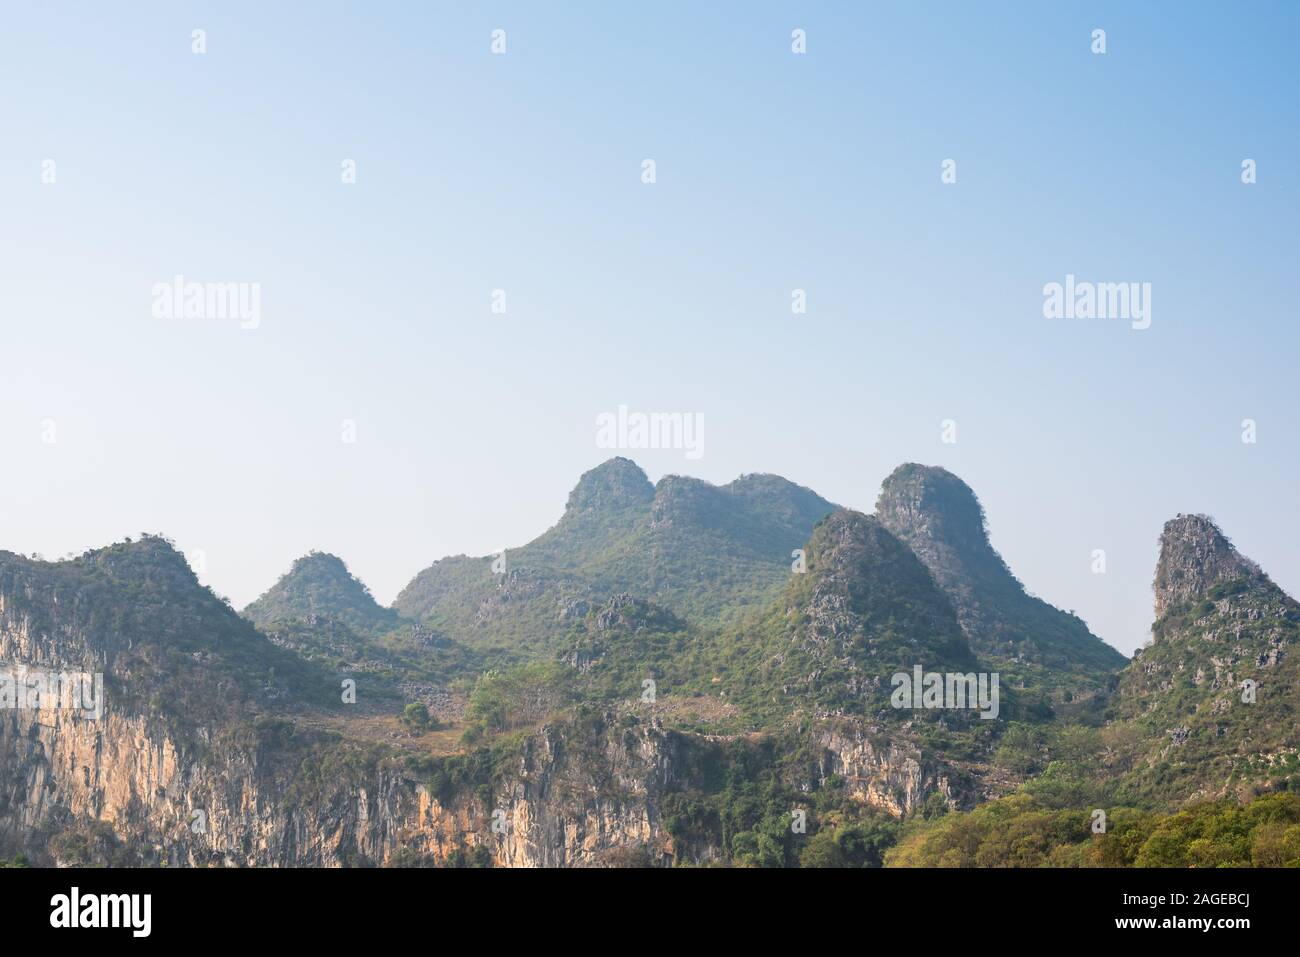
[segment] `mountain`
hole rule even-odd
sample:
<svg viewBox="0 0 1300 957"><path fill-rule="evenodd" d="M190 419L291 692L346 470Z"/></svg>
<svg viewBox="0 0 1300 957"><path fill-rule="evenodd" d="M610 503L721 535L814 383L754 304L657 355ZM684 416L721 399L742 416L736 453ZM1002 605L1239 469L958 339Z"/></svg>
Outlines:
<svg viewBox="0 0 1300 957"><path fill-rule="evenodd" d="M809 835L843 832L852 860L877 861L895 815L912 811L930 794L959 795L960 779L920 751L904 733L882 735L832 719L755 734L693 734L673 707L675 688L658 700L636 696L647 668L708 674L688 661L695 643L687 623L641 599L617 595L583 617L570 660L480 675L465 718L449 730L410 727L365 672L353 675L356 704L339 695L341 675L272 642L196 581L180 555L163 539L148 538L91 552L71 562L48 563L0 554L0 669L83 669L104 674L103 714L20 706L0 719L0 857L24 855L35 864L143 866L547 866L734 862L767 865L798 864L806 842L790 828L790 808L809 804Z"/></svg>
<svg viewBox="0 0 1300 957"><path fill-rule="evenodd" d="M420 702L436 715L458 710L459 698L448 690L457 679L481 671L481 662L469 649L378 604L364 584L352 575L342 560L329 553L313 552L296 560L275 585L241 612L276 646L291 652L298 658L338 673L365 678L368 703L389 706Z"/></svg>
<svg viewBox="0 0 1300 957"><path fill-rule="evenodd" d="M508 551L500 576L487 558L447 560L425 573L423 597L438 596L423 622L381 608L333 555L306 555L242 617L201 584L167 540L149 535L52 564L0 551L0 699L15 692L14 673L77 670L103 675L102 714L23 702L0 711L0 860L20 853L38 864L285 866L861 865L1118 864L1289 863L1300 846L1300 805L1275 800L1300 789L1300 608L1204 516L1179 516L1164 526L1156 572L1153 641L1117 674L1093 664L1094 640L1078 621L1026 595L989 544L977 499L945 471L906 465L887 480L877 516L838 508L778 477L749 475L723 486L670 476L653 487L634 464L619 458L582 476L558 524L530 545ZM917 672L940 677L945 701L896 693ZM1114 828L1100 841L1089 830L1094 809L1105 808ZM949 699L966 674L985 681L964 703ZM791 829L792 809L806 815L807 833ZM1076 688L1092 706L1067 708Z"/></svg>
<svg viewBox="0 0 1300 957"><path fill-rule="evenodd" d="M874 517L841 508L818 523L805 547L806 570L790 574L781 595L753 625L740 626L729 638L719 669L733 701L746 702L759 713L786 715L799 710L815 716L852 715L891 718L905 713L890 708L891 676L920 666L926 671L967 673L977 666L951 604L915 555Z"/></svg>
<svg viewBox="0 0 1300 957"><path fill-rule="evenodd" d="M0 859L22 856L38 866L369 866L380 864L459 866L525 866L710 859L712 836L670 838L662 802L685 799L706 785L704 769L726 763L725 746L700 738L686 738L654 726L617 725L599 711L578 721L556 716L549 725L483 749L459 747L441 731L414 734L375 700L373 679L355 675L355 705L341 697L339 676L275 644L197 581L180 554L164 538L148 537L92 551L74 560L51 563L0 553L0 695L24 695L0 712ZM102 674L102 710L95 715L47 701L37 708L27 702L26 684L54 671ZM508 815L505 834L490 828L497 810Z"/></svg>
<svg viewBox="0 0 1300 957"><path fill-rule="evenodd" d="M197 580L184 559L164 538L149 536L91 551L66 562L43 562L0 551L0 698L48 683L55 676L85 675L98 708L77 707L78 698L61 694L39 701L7 701L0 721L0 848L21 851L35 862L119 864L207 863L208 849L189 828L195 811L228 834L238 830L247 808L262 806L251 783L264 761L275 762L259 743L290 714L324 714L339 705L338 680L327 671L275 646ZM238 840L252 843L253 821L248 820Z"/></svg>
<svg viewBox="0 0 1300 957"><path fill-rule="evenodd" d="M564 638L560 661L579 672L584 697L604 701L635 700L645 692L647 679L655 683L655 695L696 696L707 693L714 670L711 641L674 614L628 593L621 593L594 609Z"/></svg>
<svg viewBox="0 0 1300 957"><path fill-rule="evenodd" d="M351 574L342 560L330 553L312 552L297 560L272 588L245 608L242 614L256 625L263 627L278 623L332 619L361 634L377 634L397 626L401 618L396 612L378 605L365 586Z"/></svg>
<svg viewBox="0 0 1300 957"><path fill-rule="evenodd" d="M1090 697L1105 690L1114 674L1127 663L1125 657L1090 632L1083 620L1028 594L990 543L983 509L970 487L946 469L907 463L897 468L884 480L875 511L882 524L909 546L932 573L952 602L971 647L981 658L993 663L1027 687L1042 690L1056 706L1071 699Z"/></svg>
<svg viewBox="0 0 1300 957"><path fill-rule="evenodd" d="M326 673L277 648L208 589L200 585L185 560L165 538L148 536L88 552L69 561L43 562L0 551L0 613L6 626L0 631L0 661L20 662L31 667L105 673L110 699L189 725L217 721L248 708L269 710L321 702L329 696Z"/></svg>
<svg viewBox="0 0 1300 957"><path fill-rule="evenodd" d="M1203 515L1179 515L1164 525L1154 585L1156 615L1150 644L1140 650L1122 676L1114 704L1116 757L1113 767L1134 799L1159 803L1231 794L1291 781L1300 786L1297 746L1300 735L1300 604L1282 591L1255 563L1242 556L1211 519Z"/></svg>
<svg viewBox="0 0 1300 957"><path fill-rule="evenodd" d="M556 650L555 641L611 596L632 593L696 624L715 625L738 620L776 595L789 572L793 550L803 545L815 522L835 507L813 492L773 475L745 475L722 487L682 476L667 476L654 486L632 461L618 456L585 473L572 491L561 519L540 537L501 556L446 558L418 574L393 603L397 611L475 649L486 650L506 660L524 660Z"/></svg>

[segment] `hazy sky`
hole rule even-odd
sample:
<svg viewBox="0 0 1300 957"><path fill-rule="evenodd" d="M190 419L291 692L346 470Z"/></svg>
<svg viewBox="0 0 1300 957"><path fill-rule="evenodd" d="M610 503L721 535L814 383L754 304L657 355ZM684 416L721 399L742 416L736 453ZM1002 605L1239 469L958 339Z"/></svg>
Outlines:
<svg viewBox="0 0 1300 957"><path fill-rule="evenodd" d="M1031 591L1080 615L1125 653L1147 640L1158 531L1178 511L1206 511L1287 590L1300 594L1296 302L1300 134L1295 5L1125 4L767 4L93 3L6 3L0 37L0 548L54 557L152 530L205 557L202 579L242 607L309 548L336 551L384 602L436 557L524 543L553 523L579 474L613 453L595 447L595 416L617 408L702 414L705 454L627 450L655 479L673 471L723 483L744 472L777 472L843 504L870 511L883 476L904 460L950 467L981 495L995 544ZM1045 319L1042 286L1066 278L1152 284L1150 329L1111 319ZM178 274L191 281L259 283L260 324L154 318L152 288ZM793 289L807 290L807 313L791 313ZM492 289L505 289L506 315L491 313ZM806 30L807 54L791 53L793 29ZM1106 54L1090 52L1094 28L1106 30ZM957 161L957 183L941 183L943 160ZM1092 574L1093 549L1106 550L1106 575ZM490 52L492 30L505 30L506 54ZM957 422L956 444L941 442L942 420ZM1257 443L1242 443L1244 418L1257 421ZM1257 183L1240 180L1245 158L1257 161ZM656 161L656 183L642 183L642 160ZM192 53L192 30L202 28L208 52ZM341 182L346 159L356 160L356 183Z"/></svg>

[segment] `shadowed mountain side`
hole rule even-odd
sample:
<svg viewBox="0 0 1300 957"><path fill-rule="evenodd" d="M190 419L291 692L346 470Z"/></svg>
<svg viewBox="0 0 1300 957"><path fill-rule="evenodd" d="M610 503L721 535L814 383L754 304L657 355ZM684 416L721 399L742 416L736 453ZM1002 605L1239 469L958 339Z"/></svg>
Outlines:
<svg viewBox="0 0 1300 957"><path fill-rule="evenodd" d="M1058 708L1064 702L1104 692L1127 659L1092 633L1081 619L1028 594L989 542L983 509L972 490L960 478L941 468L906 464L897 469L884 481L875 512L883 523L915 552L953 603L971 647L982 658L994 663L1027 687L1042 689Z"/></svg>

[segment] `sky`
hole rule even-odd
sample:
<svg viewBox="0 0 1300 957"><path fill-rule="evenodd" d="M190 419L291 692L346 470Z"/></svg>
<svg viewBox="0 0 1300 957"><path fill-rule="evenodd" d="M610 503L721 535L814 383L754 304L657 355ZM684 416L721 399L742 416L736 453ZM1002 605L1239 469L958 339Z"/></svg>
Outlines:
<svg viewBox="0 0 1300 957"><path fill-rule="evenodd" d="M905 460L948 467L982 498L994 544L1031 592L1078 615L1124 653L1148 641L1158 533L1177 512L1206 512L1287 591L1300 595L1296 320L1300 92L1293 48L1300 8L1283 3L754 4L462 3L8 3L0 34L0 548L54 558L150 531L171 537L213 589L244 606L311 548L336 552L384 603L435 558L523 544L554 524L578 475L615 453L633 457L654 480L676 472L723 484L746 472L776 472L843 505L871 511L883 477ZM1043 287L1072 275L1086 281L1150 283L1150 328L1107 318L1046 318ZM598 448L596 417L618 409L689 413L704 422L702 450ZM258 294L257 320L157 318L159 287L178 275L196 283L241 283Z"/></svg>

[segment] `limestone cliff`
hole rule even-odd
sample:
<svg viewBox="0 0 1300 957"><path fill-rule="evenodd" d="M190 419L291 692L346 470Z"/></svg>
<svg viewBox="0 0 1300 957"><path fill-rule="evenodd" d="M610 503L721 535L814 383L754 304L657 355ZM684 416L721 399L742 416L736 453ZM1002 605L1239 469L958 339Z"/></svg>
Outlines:
<svg viewBox="0 0 1300 957"><path fill-rule="evenodd" d="M72 562L44 563L0 553L0 673L102 673L105 681L98 717L53 701L0 709L0 855L26 854L34 863L193 866L361 866L391 864L550 866L707 862L724 857L721 834L714 826L698 827L691 809L721 792L732 766L777 768L787 747L807 750L810 762L789 773L792 794L842 778L851 800L896 815L912 812L936 789L956 803L971 803L917 750L848 722L814 725L790 739L681 733L665 726L655 706L584 709L548 723L510 745L437 757L411 743L361 732L382 716L338 703L334 678L268 641L196 582L178 554L159 538L94 551Z"/></svg>

